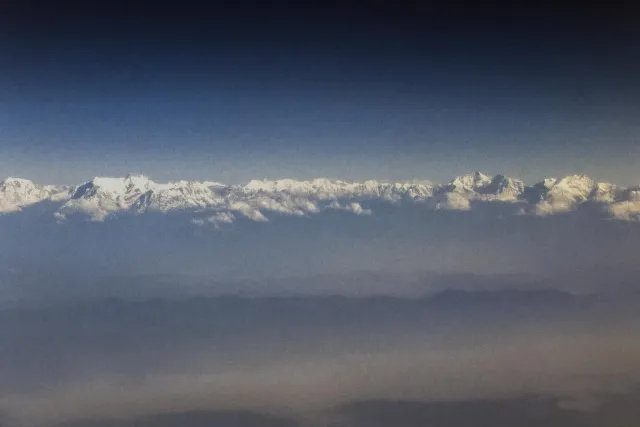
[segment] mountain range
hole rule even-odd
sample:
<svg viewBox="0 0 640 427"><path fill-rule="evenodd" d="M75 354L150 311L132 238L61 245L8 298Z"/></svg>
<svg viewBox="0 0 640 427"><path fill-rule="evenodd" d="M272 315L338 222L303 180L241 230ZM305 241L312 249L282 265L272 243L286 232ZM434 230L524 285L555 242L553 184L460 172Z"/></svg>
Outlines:
<svg viewBox="0 0 640 427"><path fill-rule="evenodd" d="M175 211L194 212L193 224L219 226L225 223L232 223L238 216L257 221L267 221L266 213L305 216L329 210L349 212L358 215L370 214L377 203L399 204L404 203L423 204L430 209L468 211L481 204L492 203L512 204L517 214L541 216L569 212L588 206L594 207L605 218L640 221L640 186L626 187L608 183L597 182L585 175L572 175L560 179L549 178L528 186L520 180L502 175L488 176L479 172L456 177L445 185L426 181L387 182L372 180L352 182L324 178L302 181L288 179L276 180L254 180L242 185L228 185L212 181L176 181L159 184L142 174L130 174L122 178L98 177L75 186L40 185L26 179L10 177L0 182L0 213L17 215L26 208L47 202L55 218L62 223L72 218L79 218L92 221L102 221L129 214L138 215L150 212L166 213Z"/></svg>

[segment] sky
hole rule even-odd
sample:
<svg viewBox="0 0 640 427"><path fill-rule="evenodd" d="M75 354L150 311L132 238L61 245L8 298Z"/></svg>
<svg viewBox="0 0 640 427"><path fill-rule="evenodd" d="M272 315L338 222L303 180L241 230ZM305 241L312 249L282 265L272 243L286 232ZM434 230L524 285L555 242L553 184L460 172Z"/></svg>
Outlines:
<svg viewBox="0 0 640 427"><path fill-rule="evenodd" d="M582 176L525 188L520 182L472 174L450 186L328 183L255 183L241 188L189 182L158 186L140 175L65 188L41 188L20 180L0 181L0 427L193 427L213 424L228 427L409 427L418 426L627 427L640 424L640 265L640 200L637 189L599 186ZM530 183L546 177L582 173L621 185L640 184L637 168L640 151L640 8L593 1L580 6L523 1L508 3L313 1L153 2L8 0L0 2L0 176L26 177L42 183L79 184L96 176L146 173L155 181L202 179L234 184L262 178L429 179L440 182L477 170L514 176Z"/></svg>
<svg viewBox="0 0 640 427"><path fill-rule="evenodd" d="M533 5L444 5L436 2L416 5L346 1L302 6L293 2L229 2L216 6L177 4L147 6L140 2L98 2L90 6L67 1L54 8L38 2L9 2L2 6L0 41L0 175L30 178L43 183L74 184L102 175L120 176L132 172L146 173L159 182L174 179L212 179L233 184L259 178L419 179L446 181L456 175L476 170L513 175L530 182L546 177L582 173L622 184L636 184L640 102L639 15L634 7L617 8L596 2L582 9Z"/></svg>

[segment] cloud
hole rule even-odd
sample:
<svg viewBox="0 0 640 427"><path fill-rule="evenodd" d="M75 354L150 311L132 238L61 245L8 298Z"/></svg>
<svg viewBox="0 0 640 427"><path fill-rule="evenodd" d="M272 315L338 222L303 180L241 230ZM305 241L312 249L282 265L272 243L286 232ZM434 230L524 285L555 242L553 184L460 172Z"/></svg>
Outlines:
<svg viewBox="0 0 640 427"><path fill-rule="evenodd" d="M147 212L142 215L127 215L99 222L68 220L62 225L40 204L24 207L20 213L0 216L0 304L9 301L52 303L66 300L109 297L146 298L157 296L211 295L243 292L254 295L296 294L301 295L419 295L443 289L538 288L544 287L580 293L598 292L615 293L634 291L640 272L635 254L640 250L640 227L638 222L603 220L586 208L561 214L543 216L515 215L520 203L489 201L473 201L471 211L435 210L423 203L377 204L339 205L357 211L359 215L333 208L314 215L286 215L265 211L263 221L256 221L237 211L167 212Z"/></svg>
<svg viewBox="0 0 640 427"><path fill-rule="evenodd" d="M345 205L340 204L338 201L334 201L329 204L328 208L336 210L349 212L353 213L357 215L370 215L373 211L370 209L363 209L360 203L354 202L349 203Z"/></svg>

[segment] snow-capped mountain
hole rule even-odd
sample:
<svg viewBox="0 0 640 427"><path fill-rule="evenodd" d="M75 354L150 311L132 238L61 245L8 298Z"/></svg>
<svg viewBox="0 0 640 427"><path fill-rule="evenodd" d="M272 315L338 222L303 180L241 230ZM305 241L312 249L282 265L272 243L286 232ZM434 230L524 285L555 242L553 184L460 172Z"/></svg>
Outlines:
<svg viewBox="0 0 640 427"><path fill-rule="evenodd" d="M412 199L432 196L434 187L429 181L419 182L413 182L391 183L372 180L361 182L349 182L338 180L331 180L322 178L308 181L299 181L288 179L272 181L266 180L261 181L253 180L238 189L247 194L265 193L272 194L283 193L300 196L312 196L319 200L332 200L344 197L381 198L388 200L399 200L403 198L408 198Z"/></svg>
<svg viewBox="0 0 640 427"><path fill-rule="evenodd" d="M485 188L491 184L491 178L479 172L473 172L475 173L459 176L450 181L445 188L447 192L453 192L462 194L467 193L474 193Z"/></svg>
<svg viewBox="0 0 640 427"><path fill-rule="evenodd" d="M201 225L210 223L216 225L233 222L239 216L256 221L267 221L266 213L303 216L331 210L348 212L358 215L370 214L376 203L398 204L403 203L423 204L427 209L464 211L473 209L477 202L496 202L520 204L522 213L541 216L575 210L584 204L591 204L600 207L604 217L628 220L640 220L640 187L626 188L607 183L599 183L584 175L572 175L560 179L548 178L528 187L520 180L501 175L489 176L476 172L457 177L445 184L434 184L429 181L387 182L373 180L354 182L321 178L305 181L288 179L276 180L253 180L243 185L228 185L211 181L179 181L159 184L142 174L130 174L122 178L98 177L74 187L41 186L25 179L8 178L0 183L0 213L18 212L28 206L47 201L55 205L54 215L62 221L78 217L96 221L127 214L136 215L152 212L184 211L193 213L193 223Z"/></svg>
<svg viewBox="0 0 640 427"><path fill-rule="evenodd" d="M466 196L470 199L491 200L516 201L520 198L524 191L525 186L522 181L504 176L500 174L490 177L479 172L460 176L455 178L439 190L440 194L454 193Z"/></svg>
<svg viewBox="0 0 640 427"><path fill-rule="evenodd" d="M58 201L66 199L69 195L70 187L60 187L49 185L45 186L41 186L25 179L9 177L0 182L0 212L8 212L19 211L23 207L46 200Z"/></svg>
<svg viewBox="0 0 640 427"><path fill-rule="evenodd" d="M181 210L209 207L213 207L223 201L217 194L217 190L224 190L227 186L213 182L185 181L172 182L165 184L158 184L145 175L137 174L130 174L123 178L115 178L97 177L76 187L68 200L61 207L58 213L63 216L75 214L88 215L94 220L103 220L110 214L119 212L132 211L136 213L142 213L148 210L164 212L172 210Z"/></svg>

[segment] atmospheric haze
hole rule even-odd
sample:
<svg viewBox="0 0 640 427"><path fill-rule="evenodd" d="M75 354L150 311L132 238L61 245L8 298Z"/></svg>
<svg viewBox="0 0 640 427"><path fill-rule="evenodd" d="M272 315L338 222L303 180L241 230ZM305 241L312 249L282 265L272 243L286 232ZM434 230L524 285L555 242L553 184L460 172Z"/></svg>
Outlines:
<svg viewBox="0 0 640 427"><path fill-rule="evenodd" d="M639 420L637 410L640 358L636 255L640 250L640 226L633 215L617 216L615 206L634 203L633 189L598 183L579 176L528 186L500 175L492 178L476 173L439 185L428 182L398 183L328 181L253 181L241 187L210 182L157 184L143 176L94 180L63 190L8 178L1 188L7 210L0 218L3 277L0 346L0 406L7 426L120 426L139 425L310 426L465 425L517 423L534 426L626 426Z"/></svg>

